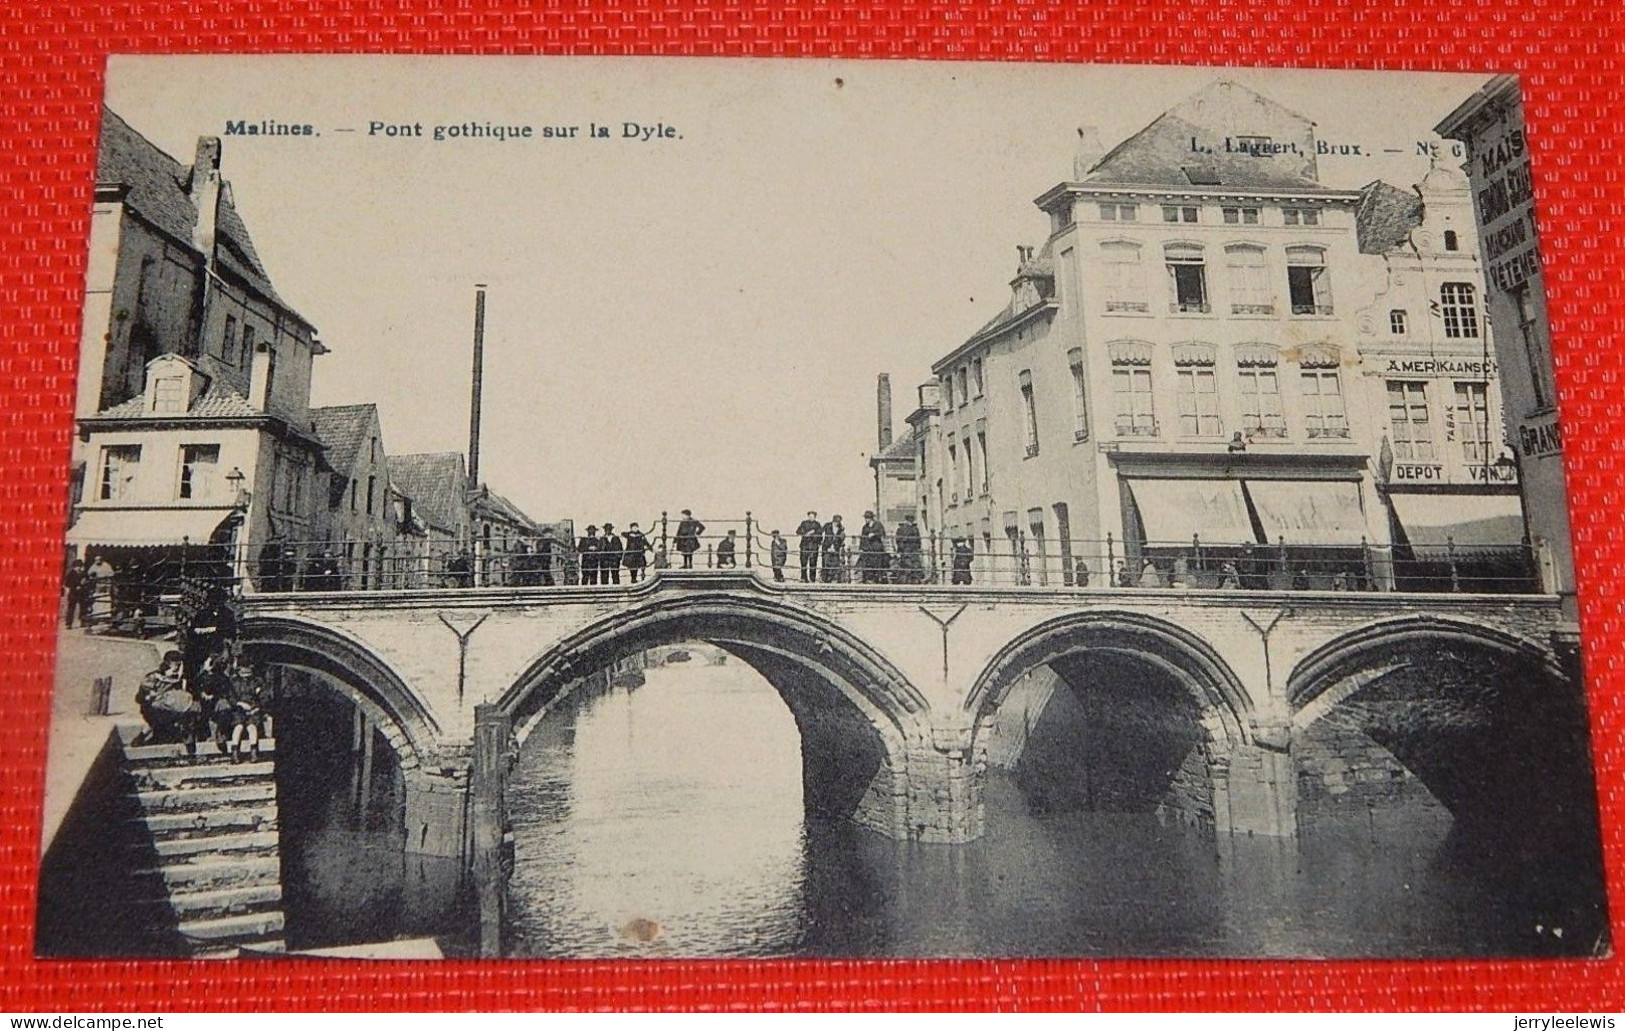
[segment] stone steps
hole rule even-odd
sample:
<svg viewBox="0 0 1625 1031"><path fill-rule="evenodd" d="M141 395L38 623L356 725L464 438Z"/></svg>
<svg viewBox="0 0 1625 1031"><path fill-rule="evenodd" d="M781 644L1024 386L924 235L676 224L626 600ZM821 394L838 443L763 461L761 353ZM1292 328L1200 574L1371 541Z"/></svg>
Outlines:
<svg viewBox="0 0 1625 1031"><path fill-rule="evenodd" d="M187 955L200 959L284 952L280 843L273 740L262 741L256 759L236 761L209 741L192 748L179 744L135 745L133 735L125 737L123 756L138 814L129 819L132 853L149 858L153 866L134 872L139 896L130 903L137 918L147 919L156 951L174 951L178 934Z"/></svg>

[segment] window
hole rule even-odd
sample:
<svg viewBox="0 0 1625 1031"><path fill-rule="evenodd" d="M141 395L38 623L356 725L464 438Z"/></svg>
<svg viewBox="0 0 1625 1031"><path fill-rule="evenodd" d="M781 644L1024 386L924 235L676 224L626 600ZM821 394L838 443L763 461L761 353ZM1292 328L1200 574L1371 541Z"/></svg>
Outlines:
<svg viewBox="0 0 1625 1031"><path fill-rule="evenodd" d="M234 316L226 315L224 322L223 332L221 337L217 354L226 361L235 365L238 330L237 320Z"/></svg>
<svg viewBox="0 0 1625 1031"><path fill-rule="evenodd" d="M1330 286L1324 251L1318 247L1296 246L1287 248L1289 301L1293 315L1329 315L1333 313Z"/></svg>
<svg viewBox="0 0 1625 1031"><path fill-rule="evenodd" d="M1200 246L1184 244L1170 244L1165 249L1165 258L1171 294L1170 310L1174 312L1209 312L1203 250Z"/></svg>
<svg viewBox="0 0 1625 1031"><path fill-rule="evenodd" d="M185 391L184 378L180 376L162 376L155 381L153 392L153 413L181 413L185 411Z"/></svg>
<svg viewBox="0 0 1625 1031"><path fill-rule="evenodd" d="M358 484L355 479L351 479L349 483L349 507L351 512L355 513L359 511L358 504Z"/></svg>
<svg viewBox="0 0 1625 1031"><path fill-rule="evenodd" d="M979 493L983 496L990 494L990 484L987 453L987 440L985 431L978 430L976 437L981 477L979 484Z"/></svg>
<svg viewBox="0 0 1625 1031"><path fill-rule="evenodd" d="M1459 243L1457 233L1453 230L1446 230L1443 235L1445 250L1451 252L1459 250Z"/></svg>
<svg viewBox="0 0 1625 1031"><path fill-rule="evenodd" d="M1343 398L1341 394L1339 374L1336 369L1320 369L1304 368L1301 374L1301 379L1307 435L1312 438L1350 436Z"/></svg>
<svg viewBox="0 0 1625 1031"><path fill-rule="evenodd" d="M1390 332L1394 335L1405 335L1408 331L1408 313L1402 309L1394 309L1389 312Z"/></svg>
<svg viewBox="0 0 1625 1031"><path fill-rule="evenodd" d="M977 456L970 448L970 434L967 433L960 441L965 450L965 502L977 496Z"/></svg>
<svg viewBox="0 0 1625 1031"><path fill-rule="evenodd" d="M1224 223L1233 225L1238 224L1255 225L1259 223L1260 209L1256 207L1226 207L1221 209Z"/></svg>
<svg viewBox="0 0 1625 1031"><path fill-rule="evenodd" d="M1388 381L1387 389L1392 448L1396 459L1404 461L1429 462L1436 460L1435 450L1424 381Z"/></svg>
<svg viewBox="0 0 1625 1031"><path fill-rule="evenodd" d="M1019 375L1020 391L1024 410L1026 441L1025 452L1027 457L1033 457L1039 453L1039 442L1034 393L1030 371L1024 370Z"/></svg>
<svg viewBox="0 0 1625 1031"><path fill-rule="evenodd" d="M275 385L276 361L276 354L274 350L267 348L267 355L264 396L266 407L270 406ZM244 327L245 352L252 353L252 351L247 351L247 344L252 335L250 327Z"/></svg>
<svg viewBox="0 0 1625 1031"><path fill-rule="evenodd" d="M368 476L367 483L366 506L366 513L370 515L374 513L375 503L376 481L376 476Z"/></svg>
<svg viewBox="0 0 1625 1031"><path fill-rule="evenodd" d="M1035 508L1028 511L1028 524L1035 546L1037 561L1037 577L1039 585L1048 585L1048 556L1044 522L1042 509Z"/></svg>
<svg viewBox="0 0 1625 1031"><path fill-rule="evenodd" d="M1088 440L1088 425L1086 371L1081 348L1068 351L1068 359L1073 388L1074 414L1074 441Z"/></svg>
<svg viewBox="0 0 1625 1031"><path fill-rule="evenodd" d="M944 411L948 411L954 409L954 386L952 373L943 376L941 383L944 402Z"/></svg>
<svg viewBox="0 0 1625 1031"><path fill-rule="evenodd" d="M1198 208L1193 206L1166 205L1162 207L1163 219L1164 223L1197 223L1199 219Z"/></svg>
<svg viewBox="0 0 1625 1031"><path fill-rule="evenodd" d="M1303 225L1308 226L1316 226L1320 224L1320 212L1316 209L1307 209L1285 208L1283 212L1283 224L1289 226Z"/></svg>
<svg viewBox="0 0 1625 1031"><path fill-rule="evenodd" d="M963 366L958 370L958 377L957 381L958 393L962 403L968 403L971 396L968 387L968 371L967 367Z"/></svg>
<svg viewBox="0 0 1625 1031"><path fill-rule="evenodd" d="M1104 275L1105 307L1107 311L1126 311L1147 312L1148 306L1144 294L1140 247L1135 244L1121 241L1102 243L1101 248Z"/></svg>
<svg viewBox="0 0 1625 1031"><path fill-rule="evenodd" d="M242 327L241 334L241 343L242 353L246 356L252 356L256 334L253 326L245 323Z"/></svg>
<svg viewBox="0 0 1625 1031"><path fill-rule="evenodd" d="M1174 358L1180 421L1180 433L1185 436L1219 437L1222 432L1218 409L1218 400L1214 364L1214 350L1210 344L1178 344L1174 349Z"/></svg>
<svg viewBox="0 0 1625 1031"><path fill-rule="evenodd" d="M1263 248L1250 245L1234 245L1226 248L1227 273L1231 292L1231 310L1233 314L1273 314L1273 297Z"/></svg>
<svg viewBox="0 0 1625 1031"><path fill-rule="evenodd" d="M139 465L141 453L140 445L105 446L102 450L101 474L98 495L101 500L127 500L133 496L133 484Z"/></svg>
<svg viewBox="0 0 1625 1031"><path fill-rule="evenodd" d="M1277 353L1274 347L1266 344L1248 344L1237 348L1237 357L1243 433L1255 438L1285 438L1286 425L1280 397Z"/></svg>
<svg viewBox="0 0 1625 1031"><path fill-rule="evenodd" d="M1154 436L1157 432L1153 401L1150 350L1150 345L1136 342L1124 342L1109 346L1112 362L1112 388L1114 403L1114 427L1118 436Z"/></svg>
<svg viewBox="0 0 1625 1031"><path fill-rule="evenodd" d="M983 360L979 358L974 358L971 364L972 380L975 392L975 396L979 398L985 394L985 386Z"/></svg>
<svg viewBox="0 0 1625 1031"><path fill-rule="evenodd" d="M1530 371L1535 404L1537 410L1551 407L1555 402L1555 388L1553 382L1553 365L1544 335L1540 325L1530 287L1527 283L1511 292L1517 309L1519 326Z"/></svg>
<svg viewBox="0 0 1625 1031"><path fill-rule="evenodd" d="M1473 284L1461 282L1449 282L1441 285L1441 312L1444 320L1445 336L1449 338L1477 338L1479 334L1475 295Z"/></svg>
<svg viewBox="0 0 1625 1031"><path fill-rule="evenodd" d="M951 492L950 496L952 503L957 504L959 500L961 491L960 486L960 470L958 462L958 447L954 444L948 444L948 462L951 480Z"/></svg>
<svg viewBox="0 0 1625 1031"><path fill-rule="evenodd" d="M1455 391L1454 418L1456 438L1461 440L1464 460L1470 465L1483 465L1492 461L1486 384L1481 382L1456 382L1454 386Z"/></svg>
<svg viewBox="0 0 1625 1031"><path fill-rule="evenodd" d="M1138 206L1133 204L1101 203L1098 207L1100 220L1107 221L1137 222Z"/></svg>
<svg viewBox="0 0 1625 1031"><path fill-rule="evenodd" d="M212 494L215 474L219 458L219 445L184 445L181 449L181 463L178 488L178 497L184 499L206 498Z"/></svg>

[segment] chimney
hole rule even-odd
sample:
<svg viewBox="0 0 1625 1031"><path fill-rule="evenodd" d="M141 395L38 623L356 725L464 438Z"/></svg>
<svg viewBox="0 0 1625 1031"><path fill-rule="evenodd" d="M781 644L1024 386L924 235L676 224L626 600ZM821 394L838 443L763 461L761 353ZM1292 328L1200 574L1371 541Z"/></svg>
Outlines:
<svg viewBox="0 0 1625 1031"><path fill-rule="evenodd" d="M889 374L882 373L878 375L877 386L878 441L880 450L889 447L893 440L892 421L892 395Z"/></svg>
<svg viewBox="0 0 1625 1031"><path fill-rule="evenodd" d="M1075 151L1073 175L1074 180L1083 180L1092 168L1101 160L1105 152L1099 136L1098 129L1093 125L1084 125L1077 129L1079 140Z"/></svg>
<svg viewBox="0 0 1625 1031"><path fill-rule="evenodd" d="M480 427L481 415L483 364L483 344L485 309L485 284L476 284L476 289L470 418L467 473L471 487L478 487L480 482L479 473Z"/></svg>
<svg viewBox="0 0 1625 1031"><path fill-rule="evenodd" d="M197 213L197 220L193 230L193 243L211 269L214 263L218 205L221 188L220 166L221 156L221 143L218 137L200 136L197 142L194 161L188 186L189 198Z"/></svg>

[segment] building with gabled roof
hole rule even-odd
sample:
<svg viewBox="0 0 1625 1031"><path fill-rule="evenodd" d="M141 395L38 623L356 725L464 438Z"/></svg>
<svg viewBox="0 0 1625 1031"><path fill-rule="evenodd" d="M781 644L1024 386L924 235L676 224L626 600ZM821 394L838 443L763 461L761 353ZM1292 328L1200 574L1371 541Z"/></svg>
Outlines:
<svg viewBox="0 0 1625 1031"><path fill-rule="evenodd" d="M389 500L389 472L378 407L368 403L314 408L310 412L313 430L324 446L322 465L326 486L320 538L335 551L346 586L352 589L373 589L401 585L401 556L394 551L398 529L397 516Z"/></svg>
<svg viewBox="0 0 1625 1031"><path fill-rule="evenodd" d="M1104 585L1156 566L1158 579L1213 580L1224 561L1242 559L1286 578L1390 588L1439 581L1448 549L1469 584L1522 583L1520 513L1515 471L1504 460L1500 416L1471 217L1465 183L1438 167L1409 192L1378 181L1358 190L1325 187L1315 160L1323 148L1312 121L1239 84L1220 80L1188 97L1109 150L1083 129L1071 176L1036 199L1052 230L1040 247L1021 246L1006 307L932 365L939 389L918 454L917 491L927 534L974 541L978 579L1011 583Z"/></svg>
<svg viewBox="0 0 1625 1031"><path fill-rule="evenodd" d="M211 505L242 502L243 547L253 549L274 534L293 540L317 532L315 482L321 446L310 424L309 401L313 359L326 351L312 325L280 295L235 205L229 184L221 175L222 148L218 137L200 136L190 165L169 156L111 110L104 109L87 271L87 297L80 359L71 538L80 548L143 548L148 555L169 554ZM226 497L220 484L230 472L241 473L239 497ZM206 467L218 461L218 478Z"/></svg>

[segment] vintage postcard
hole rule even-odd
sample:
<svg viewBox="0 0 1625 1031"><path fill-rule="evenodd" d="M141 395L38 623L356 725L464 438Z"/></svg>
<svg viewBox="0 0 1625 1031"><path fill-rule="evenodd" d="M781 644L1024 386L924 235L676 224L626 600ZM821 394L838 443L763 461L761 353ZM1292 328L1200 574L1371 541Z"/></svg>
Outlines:
<svg viewBox="0 0 1625 1031"><path fill-rule="evenodd" d="M113 58L108 71L90 230L37 932L41 956L661 957L1100 956L1326 957L1599 956L1609 948L1550 337L1520 88L1513 76L886 62L232 56Z"/></svg>

